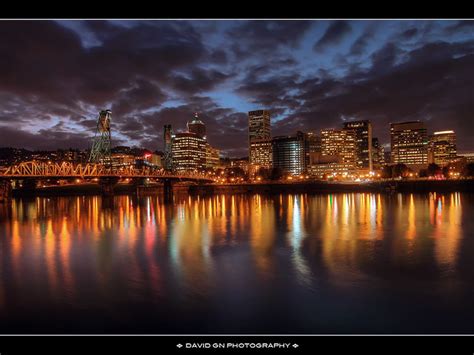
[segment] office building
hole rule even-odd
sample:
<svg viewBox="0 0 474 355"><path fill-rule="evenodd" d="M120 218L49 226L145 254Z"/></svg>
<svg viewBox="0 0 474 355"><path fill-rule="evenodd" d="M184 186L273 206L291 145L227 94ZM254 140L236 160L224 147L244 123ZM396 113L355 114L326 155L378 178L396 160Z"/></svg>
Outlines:
<svg viewBox="0 0 474 355"><path fill-rule="evenodd" d="M220 162L220 150L211 146L209 143L206 143L206 167L215 169L219 166Z"/></svg>
<svg viewBox="0 0 474 355"><path fill-rule="evenodd" d="M303 132L299 132L294 136L282 136L274 137L272 141L272 158L273 168L281 169L283 172L292 175L299 175L305 172L305 138Z"/></svg>
<svg viewBox="0 0 474 355"><path fill-rule="evenodd" d="M353 121L344 123L344 130L350 130L354 132L355 148L355 161L356 169L360 170L364 170L368 172L373 170L372 153L372 126L369 120L364 120L360 121Z"/></svg>
<svg viewBox="0 0 474 355"><path fill-rule="evenodd" d="M270 111L266 110L257 110L248 112L248 123L249 145L249 164L262 167L271 167L272 154L271 147Z"/></svg>
<svg viewBox="0 0 474 355"><path fill-rule="evenodd" d="M336 157L340 158L341 163L344 163L354 168L356 167L356 157L355 134L354 130L347 130L325 129L321 131L321 153L322 157Z"/></svg>
<svg viewBox="0 0 474 355"><path fill-rule="evenodd" d="M194 133L198 136L203 138L206 139L206 129L205 125L199 118L197 113L195 113L194 116L193 120L188 122L187 124L188 132Z"/></svg>
<svg viewBox="0 0 474 355"><path fill-rule="evenodd" d="M268 168L272 168L272 141L269 137L269 139L256 140L250 143L250 154L249 159L251 165L258 169L259 167Z"/></svg>
<svg viewBox="0 0 474 355"><path fill-rule="evenodd" d="M430 137L429 148L429 163L433 163L437 164L441 166L445 166L457 158L456 143L456 135L454 131L451 130L447 131L440 131L436 132Z"/></svg>
<svg viewBox="0 0 474 355"><path fill-rule="evenodd" d="M173 170L179 172L197 170L203 169L206 165L206 140L195 133L189 132L182 132L174 134L172 145L172 162Z"/></svg>
<svg viewBox="0 0 474 355"><path fill-rule="evenodd" d="M428 163L428 139L426 127L422 121L411 121L410 122L392 123L391 125L391 159L393 164L397 164L402 163L415 170L419 170L426 167Z"/></svg>

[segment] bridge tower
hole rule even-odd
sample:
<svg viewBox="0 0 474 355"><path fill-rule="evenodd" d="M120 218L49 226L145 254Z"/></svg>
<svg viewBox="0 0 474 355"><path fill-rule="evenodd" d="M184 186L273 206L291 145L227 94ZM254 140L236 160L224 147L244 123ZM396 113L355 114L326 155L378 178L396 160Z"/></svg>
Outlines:
<svg viewBox="0 0 474 355"><path fill-rule="evenodd" d="M111 163L111 133L110 129L111 111L109 110L102 110L99 114L97 125L97 129L96 134L93 141L89 158L89 162L94 163L100 163L108 165L112 164Z"/></svg>

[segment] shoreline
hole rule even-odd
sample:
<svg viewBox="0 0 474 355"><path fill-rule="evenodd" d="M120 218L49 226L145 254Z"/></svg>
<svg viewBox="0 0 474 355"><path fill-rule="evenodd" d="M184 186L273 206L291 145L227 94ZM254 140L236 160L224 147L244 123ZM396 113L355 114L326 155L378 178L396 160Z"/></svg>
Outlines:
<svg viewBox="0 0 474 355"><path fill-rule="evenodd" d="M350 192L361 193L391 193L395 192L408 193L451 192L474 192L474 179L464 179L460 180L390 180L362 183L341 183L321 181L301 182L275 182L232 184L211 184L207 185L177 184L172 188L175 195L184 195L206 196L218 194L268 194L291 193L346 193ZM53 186L38 188L34 190L24 190L16 189L12 191L12 197L45 196L66 196L89 195L101 195L100 185L94 184L84 184L82 185L75 185ZM137 187L132 185L119 184L114 187L114 194L120 195L136 193L143 195L158 195L163 194L163 186L158 184Z"/></svg>

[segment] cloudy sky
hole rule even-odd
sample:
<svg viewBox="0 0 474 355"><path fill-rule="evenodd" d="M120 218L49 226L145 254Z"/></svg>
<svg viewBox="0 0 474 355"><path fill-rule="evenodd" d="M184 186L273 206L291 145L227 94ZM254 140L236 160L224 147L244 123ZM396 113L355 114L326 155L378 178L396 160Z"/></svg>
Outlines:
<svg viewBox="0 0 474 355"><path fill-rule="evenodd" d="M266 108L272 111L272 134L277 135L341 126L345 120L371 119L375 134L385 144L389 143L389 122L420 119L427 122L429 133L435 130L454 129L458 133L458 151L474 151L474 21L160 21L0 21L0 146L26 147L32 149L87 148L94 134L98 110L106 108L112 109L112 133L115 145L122 144L162 150L162 125L171 123L175 131L183 130L195 111L207 125L209 142L229 156L247 156L247 111Z"/></svg>

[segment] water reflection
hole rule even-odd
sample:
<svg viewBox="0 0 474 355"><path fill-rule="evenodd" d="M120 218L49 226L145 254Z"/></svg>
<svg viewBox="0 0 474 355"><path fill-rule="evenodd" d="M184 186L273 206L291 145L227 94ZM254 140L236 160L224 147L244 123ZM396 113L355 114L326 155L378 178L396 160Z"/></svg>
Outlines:
<svg viewBox="0 0 474 355"><path fill-rule="evenodd" d="M185 197L173 205L165 204L157 197L116 196L113 200L103 200L99 197L81 197L14 199L11 206L0 206L0 244L1 260L0 307L2 311L21 302L67 305L71 307L108 307L130 301L158 304L164 299L175 298L182 301L211 298L221 292L228 277L258 293L261 287L281 283L314 291L322 281L340 288L350 289L371 282L383 283L399 275L400 271L420 273L429 278L455 276L464 232L466 209L472 212L473 202L470 197L459 193L422 195L404 194L390 195L350 193L319 195L244 195L201 197Z"/></svg>

